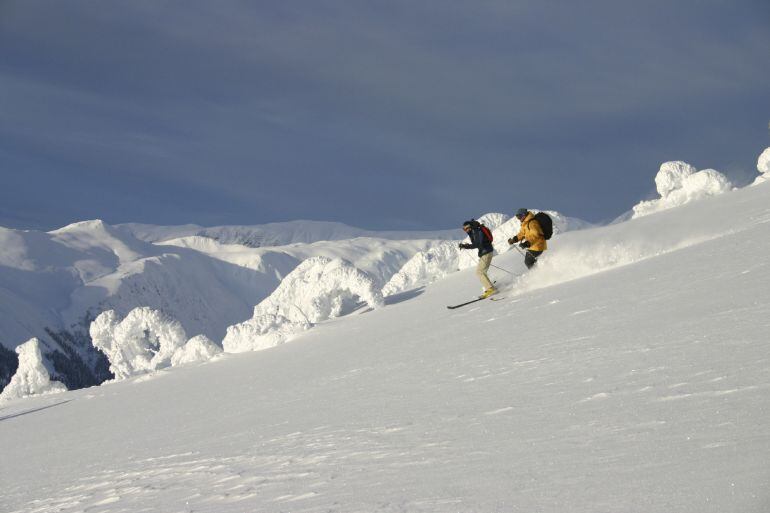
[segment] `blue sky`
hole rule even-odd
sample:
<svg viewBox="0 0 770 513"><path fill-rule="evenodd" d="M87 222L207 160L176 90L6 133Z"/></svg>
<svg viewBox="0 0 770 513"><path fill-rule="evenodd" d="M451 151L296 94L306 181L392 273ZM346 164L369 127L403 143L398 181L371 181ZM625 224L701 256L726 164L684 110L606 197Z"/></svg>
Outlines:
<svg viewBox="0 0 770 513"><path fill-rule="evenodd" d="M756 158L770 143L770 3L763 0L604 1L568 2L476 0L472 2L444 0L161 1L1 0L0 9L0 224L10 227L51 229L79 220L100 218L110 223L141 222L156 224L252 224L295 219L334 220L370 229L449 228L471 216L490 211L512 212L521 206L554 210L593 221L607 221L654 193L654 176L662 161L685 160L700 169L716 168L742 186L756 175Z"/></svg>

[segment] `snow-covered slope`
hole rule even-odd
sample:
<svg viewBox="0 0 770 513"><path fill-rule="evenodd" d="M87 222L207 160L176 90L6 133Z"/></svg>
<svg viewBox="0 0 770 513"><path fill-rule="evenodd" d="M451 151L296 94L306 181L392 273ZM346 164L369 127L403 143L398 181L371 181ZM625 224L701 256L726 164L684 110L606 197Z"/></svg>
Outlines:
<svg viewBox="0 0 770 513"><path fill-rule="evenodd" d="M770 359L768 355L770 300L770 184L764 183L609 227L564 234L555 239L536 269L511 285L500 272L501 298L449 312L444 306L475 295L478 283L471 269L455 273L424 289L391 296L386 307L320 324L288 343L268 350L222 357L205 365L181 367L104 386L15 402L0 410L0 477L4 512L140 511L269 512L382 512L763 513L770 509L770 430ZM511 251L494 259L501 267L521 271L520 254Z"/></svg>

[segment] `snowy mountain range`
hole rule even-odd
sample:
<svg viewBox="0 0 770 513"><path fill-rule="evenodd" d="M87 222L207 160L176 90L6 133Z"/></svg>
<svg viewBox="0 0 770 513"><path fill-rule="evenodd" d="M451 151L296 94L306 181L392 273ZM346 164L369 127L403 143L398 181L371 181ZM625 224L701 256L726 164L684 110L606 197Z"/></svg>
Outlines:
<svg viewBox="0 0 770 513"><path fill-rule="evenodd" d="M767 355L770 265L770 192L767 150L759 159L756 185L736 190L716 171L701 172L683 163L664 163L655 180L660 199L638 204L627 221L591 228L551 211L557 229L548 251L530 273L504 239L518 231L518 220L499 213L480 217L493 231L497 254L491 273L502 291L497 298L453 311L444 308L479 293L472 252L461 252L445 232L426 238L361 237L264 246L265 237L234 239L150 227L141 232L90 220L47 233L0 229L0 323L7 352L17 346L18 359L0 411L0 451L11 464L0 466L6 511L338 511L757 512L768 511L770 360ZM117 379L100 387L62 392L101 381L111 376Z"/></svg>
<svg viewBox="0 0 770 513"><path fill-rule="evenodd" d="M122 316L141 306L158 309L178 320L190 332L221 341L227 327L248 318L253 306L269 295L289 272L307 258L321 256L345 258L384 284L412 255L439 245L449 232L411 233L385 232L381 238L339 238L372 233L336 223L284 223L252 227L212 228L182 237L188 228L112 226L98 220L76 223L51 232L0 229L0 344L6 351L0 350L0 389L7 383L15 367L15 355L9 351L33 336L40 340L47 365L54 377L72 389L97 384L109 377L103 357L93 349L88 333L89 323L102 311L115 310ZM252 246L220 243L230 237L248 237ZM285 246L258 247L257 238L263 243L268 240L290 242ZM153 243L137 238L134 233L150 240L161 234L172 238Z"/></svg>
<svg viewBox="0 0 770 513"><path fill-rule="evenodd" d="M300 243L308 244L312 242L346 240L362 237L395 240L428 239L450 239L457 238L457 230L431 231L373 231L356 228L340 223L303 220L248 226L234 226L202 227L197 225L161 226L133 223L116 225L139 239L150 242L159 242L186 237L195 236L212 239L222 244L236 244L255 248L259 247L282 246Z"/></svg>

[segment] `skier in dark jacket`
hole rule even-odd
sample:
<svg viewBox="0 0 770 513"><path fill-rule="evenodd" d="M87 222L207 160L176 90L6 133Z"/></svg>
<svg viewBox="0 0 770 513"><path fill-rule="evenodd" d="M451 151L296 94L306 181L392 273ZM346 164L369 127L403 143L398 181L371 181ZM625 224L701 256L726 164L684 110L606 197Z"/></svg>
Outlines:
<svg viewBox="0 0 770 513"><path fill-rule="evenodd" d="M459 243L460 249L478 249L479 262L477 266L476 273L484 288L484 291L480 298L486 298L498 292L488 277L487 272L491 264L494 250L491 239L483 232L489 228L483 227L478 221L472 220L463 223L463 229L470 238L471 243Z"/></svg>

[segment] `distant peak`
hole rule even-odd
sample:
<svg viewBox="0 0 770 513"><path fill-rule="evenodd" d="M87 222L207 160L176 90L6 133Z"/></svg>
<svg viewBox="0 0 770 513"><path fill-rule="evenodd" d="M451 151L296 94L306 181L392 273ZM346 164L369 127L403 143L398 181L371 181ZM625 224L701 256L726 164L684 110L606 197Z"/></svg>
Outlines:
<svg viewBox="0 0 770 513"><path fill-rule="evenodd" d="M59 233L71 231L88 230L107 230L110 226L101 219L91 220L81 221L70 224L58 229L51 232L52 233Z"/></svg>

